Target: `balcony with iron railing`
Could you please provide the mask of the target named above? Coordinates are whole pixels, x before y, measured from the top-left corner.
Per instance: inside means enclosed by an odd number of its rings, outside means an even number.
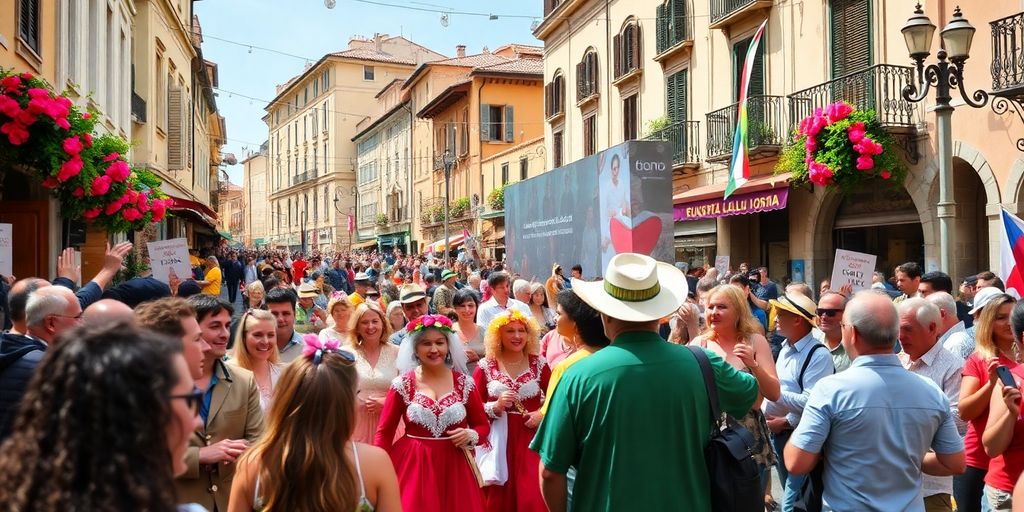
[[[677,4],[673,1],[657,6],[656,21],[656,60],[666,57],[678,48],[680,49],[687,46],[692,46],[693,40],[692,17],[688,16],[683,12],[675,12],[674,9]]]
[[[992,61],[990,67],[992,78],[992,89],[993,95],[1010,98],[1024,96],[1024,13],[1020,13],[990,22],[992,42]]]
[[[749,97],[747,103],[748,133],[748,145],[751,154],[779,152],[789,133],[789,126],[786,111],[786,98],[782,96],[763,95]],[[732,154],[739,102],[707,114],[707,160],[725,160]]]
[[[577,80],[577,93],[576,97],[578,106],[584,104],[597,97],[598,95],[598,87],[597,80]]]
[[[131,97],[131,112],[133,121],[139,123],[145,123],[147,114],[147,106],[146,102],[143,98],[133,91]]]
[[[699,166],[701,159],[700,154],[699,131],[699,121],[682,121],[672,123],[644,137],[643,140],[657,140],[670,142],[673,148],[672,155],[673,167],[679,167],[687,166],[694,167]]]
[[[838,101],[845,101],[860,110],[873,110],[881,124],[893,131],[912,131],[915,126],[915,105],[902,97],[903,88],[912,83],[913,71],[911,67],[886,64],[878,64],[825,82],[789,95],[790,132],[804,118],[810,115],[817,109]]]
[[[709,28],[715,29],[724,28],[738,21],[759,10],[766,8],[770,8],[773,4],[772,0],[710,0],[711,21]]]

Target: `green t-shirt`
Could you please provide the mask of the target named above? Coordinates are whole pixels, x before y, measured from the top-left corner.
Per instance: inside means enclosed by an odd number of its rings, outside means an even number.
[[[712,429],[706,391],[697,361],[686,347],[667,343],[654,332],[628,332],[619,336],[612,345],[577,363],[567,370],[550,400],[549,408],[531,445],[547,469],[563,475],[572,465],[577,471],[572,498],[574,511],[710,511],[709,483],[703,452]],[[748,412],[757,396],[757,382],[751,375],[738,371],[718,356],[708,352],[714,371],[722,410],[735,417],[741,417]]]

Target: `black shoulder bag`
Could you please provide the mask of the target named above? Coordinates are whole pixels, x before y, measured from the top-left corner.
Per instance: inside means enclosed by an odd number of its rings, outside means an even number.
[[[822,457],[815,466],[808,474],[800,490],[798,498],[794,504],[794,512],[821,512],[823,500],[823,486],[824,452],[822,451]],[[798,383],[802,392],[804,388],[803,381],[805,372],[811,361],[815,351],[825,346],[819,343],[811,347],[810,351],[802,366],[798,379]]]
[[[711,438],[704,451],[708,473],[712,512],[759,512],[764,510],[764,497],[760,479],[762,467],[752,458],[755,442],[752,435],[746,428],[735,424],[722,427],[722,417],[713,370],[709,358],[701,347],[687,346],[696,359],[700,367],[708,396],[711,415],[713,422]]]

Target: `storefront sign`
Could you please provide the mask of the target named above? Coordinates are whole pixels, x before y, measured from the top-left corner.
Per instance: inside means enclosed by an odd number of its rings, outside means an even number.
[[[175,238],[177,239],[148,242],[148,247],[152,271],[152,277],[165,283],[169,283],[169,272],[173,269],[178,278],[187,279],[191,274],[190,260],[187,243],[184,238]]]
[[[837,249],[830,285],[830,289],[838,291],[844,286],[850,284],[854,292],[871,287],[877,257],[873,255],[839,249]]]
[[[678,222],[770,211],[786,208],[789,188],[780,187],[774,189],[743,194],[733,194],[729,199],[715,198],[674,205],[674,220]]]
[[[0,225],[0,275],[7,277],[11,276],[13,272],[13,225],[5,223]]]

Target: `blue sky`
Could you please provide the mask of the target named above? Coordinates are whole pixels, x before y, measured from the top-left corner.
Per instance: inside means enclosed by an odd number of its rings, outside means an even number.
[[[324,0],[203,0],[195,3],[195,12],[199,16],[204,35],[203,51],[205,58],[218,64],[219,74],[218,109],[226,119],[228,140],[222,151],[234,153],[240,160],[267,138],[267,127],[261,120],[266,102],[274,97],[275,86],[302,72],[306,57],[313,63],[326,53],[344,49],[351,36],[373,37],[374,33],[400,34],[439,53],[452,56],[458,43],[467,45],[467,53],[478,53],[484,45],[493,50],[504,43],[540,44],[530,32],[531,18],[504,18],[500,15],[541,16],[542,0],[500,2],[484,0],[424,0],[429,3],[407,0],[379,0],[380,4],[395,4],[426,10],[422,11],[375,4],[378,0],[337,0],[334,9],[325,8]],[[240,164],[227,169],[232,183],[241,184],[243,172]],[[461,12],[499,14],[498,20],[457,13]],[[442,27],[440,20],[442,11],[451,12],[448,27]]]

